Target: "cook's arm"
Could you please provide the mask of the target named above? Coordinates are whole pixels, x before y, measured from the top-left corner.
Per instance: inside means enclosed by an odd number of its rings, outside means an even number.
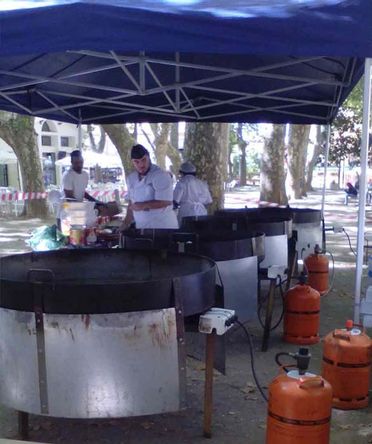
[[[151,201],[139,202],[135,203],[131,205],[131,210],[134,211],[148,211],[152,209],[157,209],[164,208],[168,206],[172,205],[172,201],[162,200],[149,200]]]
[[[120,225],[120,230],[122,231],[126,229],[132,224],[134,220],[133,211],[132,207],[133,205],[131,201],[129,201],[127,209],[127,212],[123,222],[121,226]]]

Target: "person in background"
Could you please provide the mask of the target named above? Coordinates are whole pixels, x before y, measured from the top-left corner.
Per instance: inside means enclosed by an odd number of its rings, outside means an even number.
[[[104,203],[97,200],[88,194],[86,190],[89,179],[89,174],[83,170],[84,160],[81,151],[75,150],[70,154],[71,160],[71,167],[62,175],[62,191],[58,200],[57,209],[57,215],[56,220],[57,226],[61,231],[61,212],[60,199],[62,198],[72,199],[81,202],[85,199],[97,203],[95,207],[99,210],[105,206]],[[54,195],[48,199],[54,204],[56,204],[58,196]]]
[[[181,178],[177,183],[174,192],[173,198],[175,206],[179,207],[178,218],[180,224],[183,217],[192,216],[200,216],[208,214],[205,205],[212,203],[212,198],[207,184],[196,177],[196,168],[189,160],[181,164],[180,171]]]
[[[356,183],[354,187],[350,182],[347,182],[346,185],[347,188],[344,189],[345,193],[345,197],[344,201],[345,205],[348,205],[348,201],[350,197],[352,197],[356,198],[358,196],[359,182],[358,184]],[[358,186],[358,188],[355,187]]]
[[[86,190],[88,184],[89,178],[89,174],[83,170],[84,160],[81,151],[75,150],[70,154],[71,158],[71,167],[63,174],[62,181],[62,188],[65,198],[74,199],[81,202],[85,199],[90,201],[100,203],[87,193]]]
[[[139,144],[132,147],[131,154],[132,163],[135,170],[127,178],[127,183],[129,202],[127,213],[121,228],[123,230],[129,228],[134,221],[137,229],[177,229],[178,225],[177,218],[173,209],[173,188],[171,176],[159,167],[152,164],[150,158],[148,150]]]

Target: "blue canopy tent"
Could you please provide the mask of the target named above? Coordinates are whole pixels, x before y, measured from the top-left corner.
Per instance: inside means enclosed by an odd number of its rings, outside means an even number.
[[[372,4],[369,0],[138,0],[134,3],[130,0],[1,0],[0,5],[0,109],[76,123],[107,123],[151,121],[205,121],[328,124],[332,122],[340,105],[362,75],[365,67],[367,71],[365,93],[369,105],[369,63],[364,64],[366,58],[372,56]],[[361,180],[356,288],[356,304],[359,304],[363,252],[366,168],[368,135],[368,126],[364,133],[362,155],[364,175]],[[370,116],[368,107],[364,116]]]
[[[110,123],[128,121],[220,121],[281,122],[327,124],[335,117],[338,108],[362,74],[365,55],[372,54],[372,7],[369,0],[266,0],[161,0],[155,1],[139,0],[134,3],[130,0],[39,0],[33,1],[2,0],[0,6],[0,107],[6,110],[37,115],[62,121],[89,123]]]

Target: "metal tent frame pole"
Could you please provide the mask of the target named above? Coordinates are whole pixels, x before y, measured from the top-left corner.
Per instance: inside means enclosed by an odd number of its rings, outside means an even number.
[[[359,184],[359,199],[358,220],[357,243],[357,252],[356,263],[354,301],[354,322],[359,323],[360,319],[361,281],[362,283],[363,259],[365,227],[365,211],[366,203],[367,181],[368,158],[369,136],[370,119],[371,97],[371,73],[372,59],[367,57],[365,61],[364,80],[363,107],[363,118],[362,141],[360,154],[361,172]]]
[[[79,108],[79,115],[78,132],[78,150],[81,151],[82,149],[82,122],[81,115],[81,111]]]
[[[85,51],[66,51],[65,57],[83,56],[91,61],[89,67],[72,64],[67,73],[62,72],[54,76],[37,75],[13,70],[0,69],[0,74],[13,79],[13,83],[0,87],[0,97],[21,112],[39,116],[60,113],[62,120],[85,123],[92,123],[97,120],[113,118],[130,119],[134,115],[141,113],[160,115],[170,119],[210,121],[217,118],[225,118],[244,114],[248,118],[249,114],[261,111],[269,112],[274,115],[300,117],[326,123],[335,106],[339,105],[344,89],[349,87],[349,83],[355,72],[357,58],[351,59],[345,67],[344,79],[340,80],[328,70],[315,70],[313,74],[307,77],[282,73],[281,68],[293,67],[295,73],[297,67],[314,62],[339,63],[327,57],[291,57],[286,60],[249,69],[240,69],[219,65],[213,62],[195,63],[182,59],[181,54],[177,53],[168,58],[150,56],[142,51],[137,55],[124,55],[111,51],[107,52]],[[251,78],[273,79],[274,83],[268,82],[268,86],[257,92],[241,91],[234,86],[233,79],[242,77]],[[334,89],[336,100],[317,100],[308,96],[308,90],[319,85],[326,85]],[[89,81],[90,75],[105,72],[116,72],[120,70],[123,83],[112,85],[96,80]],[[29,106],[31,93],[37,96],[33,102],[38,104],[37,110]],[[297,90],[307,91],[301,97],[293,97],[292,93]],[[189,80],[184,76],[192,69],[196,76]],[[286,86],[275,87],[275,81],[287,81]],[[169,71],[169,80],[164,79],[164,69]],[[324,110],[320,113],[314,111],[313,106]],[[73,87],[73,92],[65,91],[66,87]],[[143,101],[144,97],[151,98],[151,102]],[[79,110],[84,111],[84,119],[79,114]],[[61,98],[67,100],[60,104]],[[62,87],[56,89],[56,84]]]
[[[328,161],[329,156],[330,140],[330,126],[329,123],[326,127],[326,145],[325,150],[324,171],[324,176],[322,193],[321,210],[321,214],[323,220],[324,218],[324,210],[325,204],[326,186],[327,175]]]

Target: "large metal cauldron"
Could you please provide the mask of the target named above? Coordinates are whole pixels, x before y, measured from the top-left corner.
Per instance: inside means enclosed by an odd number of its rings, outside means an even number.
[[[321,212],[320,210],[301,208],[290,208],[293,212],[293,228],[297,233],[297,240],[296,247],[299,257],[305,258],[312,253],[316,244],[322,245],[323,237],[323,232]]]
[[[252,213],[244,209],[240,210],[219,210],[215,216],[189,217],[183,219],[182,229],[193,230],[200,232],[210,232],[221,229],[228,229],[232,231],[249,232],[261,232],[265,234],[264,246],[265,254],[264,260],[260,262],[260,268],[265,269],[272,265],[288,266],[288,240],[292,235],[292,221],[290,217],[261,217]]]
[[[176,411],[183,405],[185,392],[185,362],[183,316],[200,313],[215,304],[215,264],[207,258],[153,251],[143,252],[116,250],[66,250],[44,253],[31,253],[0,258],[0,402],[12,408],[30,413],[75,418],[122,417]]]
[[[215,213],[219,215],[244,214],[249,215],[249,217],[269,219],[278,218],[290,218],[293,224],[292,226],[293,230],[296,234],[296,249],[298,253],[298,256],[303,258],[312,253],[316,244],[322,245],[323,234],[321,214],[320,210],[307,208],[283,207],[259,207],[261,208],[231,209],[218,211]]]
[[[123,233],[123,247],[127,249],[145,248],[168,249],[175,251],[184,251],[197,253],[211,258],[216,261],[224,289],[224,303],[226,307],[236,310],[240,320],[246,320],[255,316],[257,301],[257,262],[263,260],[265,254],[264,249],[264,233],[220,230],[186,232],[174,230],[130,230]]]

